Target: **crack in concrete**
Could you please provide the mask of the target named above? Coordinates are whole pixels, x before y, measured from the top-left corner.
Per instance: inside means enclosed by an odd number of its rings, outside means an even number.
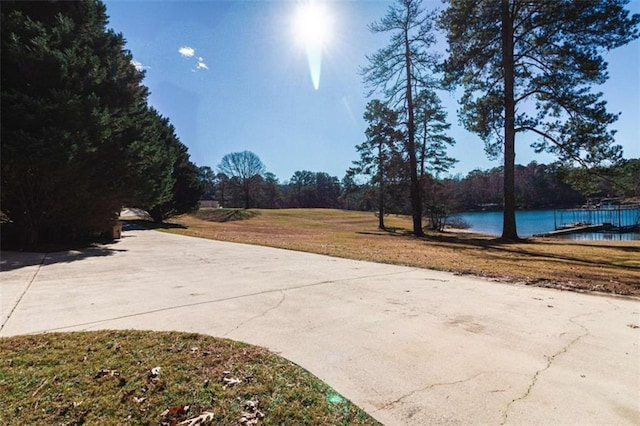
[[[509,412],[514,404],[527,398],[535,386],[541,374],[550,369],[556,358],[565,353],[575,344],[580,340],[589,335],[589,330],[583,325],[575,321],[576,318],[583,316],[589,316],[598,312],[581,314],[569,318],[569,322],[576,325],[582,329],[584,333],[576,337],[565,345],[557,352],[550,356],[545,356],[547,359],[547,363],[545,367],[535,372],[527,389],[523,395],[510,401],[505,408],[504,412],[503,412],[501,425],[505,425],[508,420]],[[561,336],[569,332],[564,332],[559,335]]]
[[[28,334],[34,334],[64,330],[72,328],[90,326],[107,322],[130,318],[180,309],[234,300],[253,297],[273,293],[290,291],[331,284],[374,278],[405,274],[415,271],[416,267],[406,271],[389,273],[378,274],[333,280],[329,280],[295,286],[284,288],[273,289],[235,296],[228,297],[166,307],[109,318],[102,319],[48,329],[33,332]]]
[[[259,318],[266,316],[270,312],[274,310],[279,308],[285,300],[286,296],[285,292],[281,290],[281,297],[276,305],[269,308],[263,312],[248,319],[240,323],[235,327],[226,333],[221,336],[226,337],[246,324]]]
[[[620,306],[614,303],[609,299],[608,298],[604,299],[606,303],[607,303],[614,308],[615,311],[619,311],[621,309]]]
[[[38,275],[47,257],[47,254],[44,254],[41,261],[36,270],[34,274],[29,282],[22,292],[12,308],[0,326],[0,333],[12,316],[14,312],[33,283]]]
[[[426,391],[432,389],[436,387],[456,385],[470,381],[484,374],[488,374],[488,372],[481,372],[473,375],[467,378],[456,381],[450,382],[437,383],[433,383],[421,388],[412,391],[400,397],[393,401],[389,402],[373,411],[372,414],[388,408],[399,403],[401,403],[406,399],[420,392]]]

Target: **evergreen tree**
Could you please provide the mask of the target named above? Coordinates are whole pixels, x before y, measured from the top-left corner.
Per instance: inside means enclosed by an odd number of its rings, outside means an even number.
[[[279,182],[277,177],[273,173],[267,172],[264,177],[261,187],[260,200],[259,204],[261,207],[268,208],[272,209],[281,207],[282,199],[282,194]]]
[[[386,183],[390,177],[390,173],[394,170],[391,163],[392,156],[399,156],[398,147],[403,135],[398,129],[398,113],[385,106],[380,100],[374,99],[367,104],[364,119],[370,124],[365,132],[367,140],[355,148],[360,155],[360,159],[354,163],[353,173],[369,175],[371,184],[377,185],[378,191],[377,203],[378,207],[379,229],[385,229],[384,220],[385,213]]]
[[[419,176],[421,180],[428,173],[433,173],[436,177],[440,174],[449,171],[457,161],[454,158],[447,156],[447,147],[455,144],[454,139],[445,133],[450,129],[451,125],[446,119],[447,115],[442,106],[440,99],[434,91],[425,89],[420,92],[415,100],[416,110],[415,118],[416,120],[416,134],[418,146]]]
[[[211,167],[207,166],[200,166],[199,169],[199,178],[204,188],[205,193],[213,195],[215,194],[216,176],[214,171]]]
[[[84,0],[72,2],[3,2],[1,12],[2,51],[1,88],[3,163],[1,174],[2,186],[1,198],[3,210],[17,227],[24,246],[43,241],[56,242],[86,238],[108,230],[116,222],[122,205],[150,206],[170,201],[176,180],[172,173],[179,151],[173,142],[174,130],[168,121],[146,104],[148,91],[142,84],[144,75],[135,68],[122,36],[106,29],[107,22],[106,7],[99,1]]]
[[[422,198],[417,166],[417,153],[415,107],[414,98],[416,93],[425,88],[433,88],[436,84],[432,73],[438,61],[438,56],[428,50],[435,42],[433,23],[435,15],[425,12],[421,7],[421,0],[399,0],[388,9],[387,15],[370,26],[371,31],[375,33],[387,32],[391,34],[390,44],[368,57],[369,65],[361,69],[365,82],[371,89],[370,96],[377,91],[381,92],[392,106],[397,108],[403,112],[406,129],[405,149],[409,162],[410,188],[414,235],[422,236]]]
[[[180,152],[182,145],[176,135],[174,126],[156,110],[145,105],[139,113],[130,116],[132,124],[127,128],[126,137],[129,143],[126,155],[122,160],[128,167],[128,172],[120,178],[129,180],[127,193],[125,199],[125,205],[138,207],[148,211],[155,206],[169,203],[173,197],[176,180],[174,168],[179,162]]]
[[[170,196],[166,201],[155,204],[149,211],[152,218],[155,222],[159,223],[171,217],[192,212],[198,209],[200,199],[204,192],[204,185],[200,178],[200,169],[190,161],[187,147],[176,138],[174,141],[177,152],[177,157],[172,167],[172,176],[174,183],[171,189]]]
[[[2,207],[19,229],[25,244],[33,244],[42,238],[50,240],[72,239],[107,228],[116,220],[126,189],[119,177],[127,173],[127,167],[121,160],[128,149],[124,131],[130,124],[130,113],[138,109],[145,100],[146,90],[140,83],[143,77],[131,64],[131,55],[125,50],[123,37],[105,29],[107,21],[104,4],[92,1],[73,2],[2,2],[2,132],[3,154],[2,181]]]
[[[466,128],[480,135],[490,155],[504,155],[504,217],[502,239],[518,240],[515,218],[515,138],[518,133],[533,132],[541,137],[533,146],[537,152],[545,151],[557,155],[561,161],[592,165],[621,158],[621,148],[614,144],[613,133],[606,128],[618,117],[607,112],[600,93],[591,93],[591,85],[603,83],[607,79],[606,66],[601,53],[625,44],[638,37],[639,14],[630,17],[624,6],[629,0],[564,0],[542,1],[518,0],[449,0],[441,21],[447,33],[451,54],[445,64],[450,82],[463,84],[465,91],[462,101],[461,118]]]

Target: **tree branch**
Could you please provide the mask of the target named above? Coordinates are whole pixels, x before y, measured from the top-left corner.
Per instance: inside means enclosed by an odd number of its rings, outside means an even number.
[[[575,155],[565,149],[564,145],[559,141],[551,136],[549,134],[538,129],[530,126],[523,126],[515,129],[516,133],[528,130],[533,132],[541,136],[549,141],[557,147],[566,153],[569,157],[583,166],[588,167],[587,163],[578,155]]]

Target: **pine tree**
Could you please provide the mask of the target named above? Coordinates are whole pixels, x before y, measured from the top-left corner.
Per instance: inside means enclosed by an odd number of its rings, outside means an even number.
[[[374,99],[367,104],[364,118],[369,124],[365,132],[367,140],[355,147],[361,158],[355,162],[351,173],[368,175],[372,184],[377,186],[379,229],[385,230],[384,219],[385,213],[386,183],[392,170],[391,157],[400,155],[399,150],[399,145],[403,135],[398,129],[399,125],[397,112],[384,105],[380,100]]]
[[[421,190],[417,167],[417,151],[415,109],[414,100],[415,94],[425,88],[432,88],[437,85],[432,73],[438,63],[438,56],[428,49],[435,44],[434,27],[434,14],[425,12],[421,7],[421,0],[399,0],[389,8],[387,15],[369,27],[373,33],[391,33],[390,44],[367,58],[370,64],[362,69],[365,82],[371,89],[370,96],[377,92],[382,92],[391,107],[398,108],[403,112],[406,131],[405,150],[409,159],[410,191],[414,235],[423,237]]]
[[[639,14],[630,17],[624,6],[629,0],[555,0],[551,1],[509,0],[448,0],[448,7],[442,16],[441,23],[447,33],[451,53],[445,64],[449,82],[463,84],[465,91],[462,100],[461,118],[466,128],[478,134],[484,141],[487,152],[494,156],[502,154],[504,158],[504,217],[502,239],[516,240],[514,169],[516,135],[531,131],[541,137],[533,146],[537,152],[545,151],[557,155],[561,161],[588,166],[617,161],[621,156],[621,148],[614,143],[613,132],[606,127],[617,119],[617,115],[607,112],[600,93],[591,93],[591,85],[603,83],[607,79],[606,64],[601,53],[625,44],[638,37]]]
[[[416,134],[418,145],[419,175],[420,179],[424,178],[428,172],[433,173],[436,178],[440,174],[448,171],[458,161],[454,158],[447,156],[447,147],[455,145],[455,140],[446,133],[452,125],[447,122],[447,114],[443,107],[440,99],[437,95],[435,91],[425,89],[420,92],[416,98],[415,102],[416,108]]]

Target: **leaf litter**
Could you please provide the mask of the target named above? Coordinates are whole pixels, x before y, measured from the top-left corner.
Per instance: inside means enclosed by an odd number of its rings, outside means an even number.
[[[258,425],[267,420],[271,424],[333,424],[374,425],[379,424],[348,401],[337,406],[326,400],[334,391],[305,370],[265,349],[227,340],[189,333],[132,331],[128,330],[44,334],[0,339],[0,352],[7,361],[0,364],[0,385],[3,389],[4,406],[0,413],[0,425],[42,424],[123,424],[202,425],[215,424]]]

